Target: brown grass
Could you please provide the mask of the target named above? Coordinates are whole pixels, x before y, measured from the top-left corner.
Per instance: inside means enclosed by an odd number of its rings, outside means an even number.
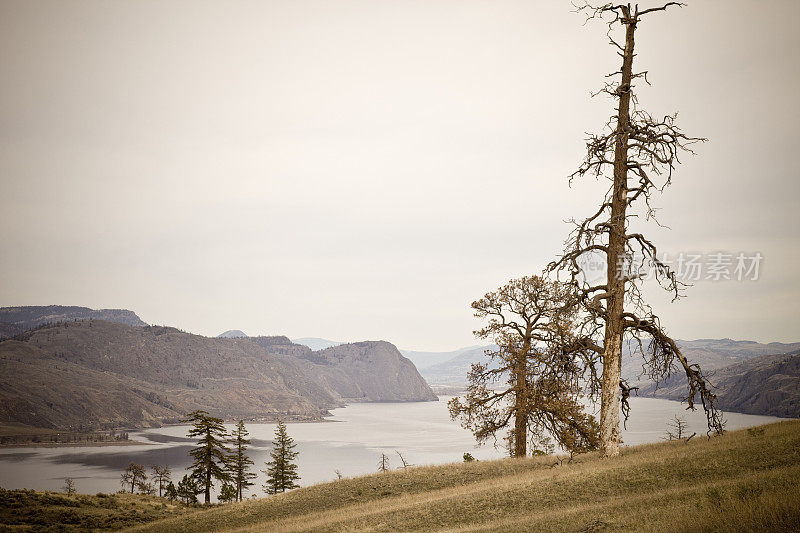
[[[0,490],[0,531],[68,531],[115,530],[180,514],[190,512],[196,508],[174,503],[155,496],[124,494],[109,494],[99,493],[95,495],[77,494],[69,494],[47,491],[17,490]]]
[[[688,443],[669,442],[626,448],[620,458],[605,461],[593,455],[581,456],[571,463],[553,467],[553,457],[542,457],[424,467],[354,478],[299,489],[286,494],[229,505],[140,526],[138,530],[167,531],[612,531],[800,531],[800,421],[787,421],[766,426],[762,435],[740,430],[715,439],[696,438]]]

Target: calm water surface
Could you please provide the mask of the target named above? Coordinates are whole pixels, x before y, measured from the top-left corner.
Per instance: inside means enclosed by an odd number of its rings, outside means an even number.
[[[376,471],[380,453],[389,454],[392,468],[402,465],[396,451],[415,465],[436,464],[461,461],[464,453],[469,452],[478,459],[500,458],[506,454],[490,445],[477,447],[471,434],[449,419],[447,404],[450,397],[442,397],[440,402],[402,403],[356,403],[332,411],[333,416],[325,423],[288,423],[288,431],[297,443],[299,472],[302,486],[335,479],[337,469],[345,476],[353,476]],[[189,464],[188,452],[193,442],[186,437],[187,425],[170,427],[131,432],[131,439],[147,443],[139,446],[34,448],[0,448],[0,484],[3,488],[60,489],[64,477],[73,477],[79,493],[114,492],[120,489],[119,475],[130,461],[145,465],[168,464],[173,468],[173,481],[181,478]],[[685,417],[690,432],[705,435],[705,417],[702,411],[688,412],[681,403],[661,399],[631,398],[632,414],[623,435],[624,443],[630,445],[658,441],[663,438],[669,421],[675,414]],[[275,424],[247,424],[253,441],[250,454],[260,471],[268,460]],[[737,429],[780,420],[774,417],[726,413],[727,429]],[[260,488],[265,480],[264,474],[260,473],[251,494],[261,494]]]

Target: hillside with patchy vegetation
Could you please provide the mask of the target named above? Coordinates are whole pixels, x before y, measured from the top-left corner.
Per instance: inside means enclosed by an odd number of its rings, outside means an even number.
[[[159,326],[139,327],[97,320],[84,320],[45,325],[0,342],[0,423],[59,429],[92,429],[154,425],[176,421],[189,411],[202,408],[222,418],[319,420],[331,409],[349,400],[370,401],[432,401],[437,399],[414,366],[389,343],[381,341],[347,344],[315,352],[284,337],[209,338]]]
[[[712,372],[712,382],[716,388],[719,407],[727,411],[761,415],[795,418],[800,417],[800,352],[793,353],[755,356],[738,363],[720,368]],[[675,376],[666,380],[657,387],[652,384],[645,386],[639,391],[641,395],[677,400],[682,400],[686,397],[685,385],[681,380],[681,376]]]
[[[85,307],[73,306],[50,305],[43,306],[0,307],[0,337],[11,337],[44,324],[78,320],[101,320],[120,323],[132,326],[148,326],[133,311],[122,309],[104,309],[96,310]]]

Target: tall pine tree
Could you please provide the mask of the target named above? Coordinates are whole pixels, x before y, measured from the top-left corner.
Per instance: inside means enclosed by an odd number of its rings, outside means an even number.
[[[227,433],[223,425],[223,419],[210,416],[208,412],[201,410],[197,410],[189,414],[185,422],[190,422],[193,426],[188,433],[188,437],[199,437],[199,441],[194,449],[189,452],[194,460],[190,467],[193,476],[198,482],[204,493],[204,502],[209,505],[214,479],[224,482],[231,479],[228,469],[228,459],[229,451],[225,444],[227,440]]]
[[[297,465],[292,462],[298,457],[298,452],[293,450],[296,445],[291,437],[288,436],[285,424],[279,419],[275,434],[275,440],[271,454],[272,460],[266,463],[267,470],[263,471],[268,477],[267,483],[263,486],[263,490],[268,494],[275,494],[299,487],[296,481],[300,479],[297,469]]]
[[[229,442],[232,448],[232,452],[229,458],[229,468],[231,476],[231,480],[236,490],[236,498],[239,502],[243,500],[243,493],[248,487],[254,485],[250,480],[256,477],[256,473],[248,471],[254,463],[246,453],[247,448],[251,441],[248,438],[248,433],[242,420],[240,420],[231,435]]]

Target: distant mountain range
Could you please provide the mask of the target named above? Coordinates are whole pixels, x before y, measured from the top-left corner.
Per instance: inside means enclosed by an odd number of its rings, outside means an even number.
[[[492,345],[478,346],[466,348],[452,352],[455,354],[452,358],[420,368],[420,372],[429,384],[435,385],[462,386],[466,384],[466,377],[471,368],[474,363],[483,363],[492,364],[490,358],[486,355],[486,351],[495,349],[496,347]]]
[[[717,391],[718,406],[725,411],[784,417],[800,417],[800,350],[789,353],[762,355],[756,355],[730,365],[708,370],[709,379]],[[686,381],[683,373],[678,373],[656,386],[652,383],[642,384],[638,395],[682,401],[686,395]]]
[[[149,426],[178,421],[187,412],[200,408],[227,419],[241,418],[274,420],[278,417],[319,421],[330,409],[351,401],[432,401],[438,399],[414,367],[391,343],[380,341],[351,343],[317,351],[283,337],[210,338],[186,333],[171,327],[130,325],[120,322],[136,315],[130,312],[111,313],[120,323],[92,318],[77,320],[61,307],[61,313],[28,310],[27,323],[39,325],[0,342],[0,423],[69,430]],[[0,316],[20,316],[12,311]]]
[[[480,346],[476,345],[451,351],[432,352],[399,349],[403,356],[412,361],[424,376],[429,376],[435,381],[441,381],[435,377],[441,372],[442,376],[446,375],[452,377],[452,382],[462,383],[471,363],[481,361],[487,348],[491,348],[493,346]],[[293,342],[307,346],[314,350],[317,350],[339,345],[343,343],[326,339],[313,337],[292,339]],[[427,369],[438,366],[438,371],[427,372]]]
[[[772,343],[764,344],[751,341],[738,341],[727,339],[702,339],[690,341],[680,340],[676,341],[681,350],[690,362],[699,364],[705,373],[711,372],[727,366],[736,364],[757,356],[783,354],[800,349],[800,343]],[[635,347],[627,344],[625,348],[626,355],[623,359],[622,376],[633,384],[641,381],[650,382],[647,378],[642,376],[642,369],[643,359],[639,356],[629,357],[630,351],[636,352]]]
[[[320,338],[308,337],[294,339],[292,339],[292,342],[306,346],[315,351],[333,347],[341,345],[346,343],[336,341],[332,341]]]
[[[349,401],[424,401],[436,399],[429,384],[440,390],[464,387],[471,364],[488,361],[484,352],[494,346],[472,346],[449,352],[400,351],[387,341],[372,341],[345,344],[320,338],[249,337],[241,330],[229,330],[214,338],[185,333],[172,327],[149,326],[132,311],[121,309],[95,310],[73,306],[0,307],[0,422],[56,429],[89,429],[148,426],[177,421],[187,412],[200,407],[225,418],[274,419],[279,417],[319,421],[330,409]],[[689,361],[700,364],[717,388],[721,408],[733,411],[781,416],[800,416],[800,343],[760,343],[745,341],[705,339],[678,342]],[[685,388],[680,371],[657,388],[641,374],[642,360],[626,348],[622,375],[639,388],[639,395],[682,400]]]
[[[238,338],[247,337],[249,336],[240,330],[229,330],[217,335],[217,338]]]
[[[483,356],[485,349],[490,346],[482,346],[476,345],[451,351],[443,352],[427,352],[421,351],[401,350],[404,356],[412,360],[419,369],[426,369],[438,365],[459,360],[463,361],[465,357],[470,358],[478,355]]]
[[[716,388],[720,408],[724,410],[745,413],[800,418],[800,343],[773,343],[763,344],[751,341],[736,341],[729,339],[701,339],[692,341],[677,341],[683,352],[692,363],[698,363]],[[438,391],[463,389],[466,385],[466,377],[473,363],[490,362],[484,351],[495,348],[490,346],[471,347],[446,353],[453,356],[443,361],[442,352],[403,352],[406,356],[415,361],[422,375],[433,388]],[[638,396],[657,397],[682,401],[686,394],[685,377],[680,370],[656,387],[650,379],[642,375],[642,357],[631,354],[630,346],[626,346],[623,361],[623,376],[632,385],[640,387]]]

